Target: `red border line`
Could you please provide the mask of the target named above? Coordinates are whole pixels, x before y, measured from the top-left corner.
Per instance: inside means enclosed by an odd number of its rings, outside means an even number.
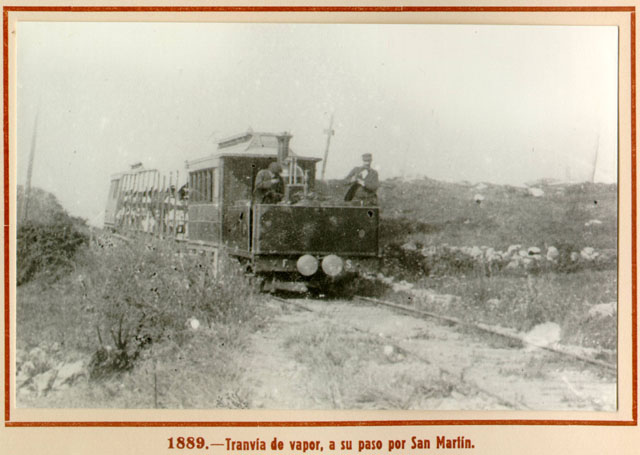
[[[5,281],[4,292],[5,305],[4,312],[4,337],[5,373],[4,377],[5,385],[5,421],[10,420],[10,324],[10,293],[9,234],[9,215],[10,211],[9,198],[10,191],[9,184],[9,125],[8,96],[9,92],[8,75],[8,13],[5,9],[3,13],[3,96],[4,103],[3,110],[4,146],[3,172],[4,180],[4,227],[3,231],[4,237],[4,277]]]
[[[322,7],[304,6],[257,6],[183,7],[120,7],[116,6],[110,7],[84,7],[62,6],[47,7],[27,6],[6,6],[5,11],[65,12],[385,12],[516,12],[635,12],[635,6],[601,7],[437,7],[411,7],[407,6],[387,7],[363,6],[359,7],[345,6]]]
[[[4,158],[3,162],[4,176],[4,250],[5,306],[4,310],[5,374],[5,427],[260,427],[335,427],[358,426],[412,426],[435,425],[527,425],[531,426],[548,425],[638,426],[638,380],[637,265],[637,217],[636,208],[637,202],[636,133],[636,25],[635,6],[605,7],[394,7],[291,7],[284,6],[256,7],[247,6],[231,7],[61,7],[4,6],[3,11],[3,92]],[[631,71],[631,176],[632,274],[632,420],[436,420],[322,421],[249,421],[231,422],[201,421],[191,422],[167,421],[143,422],[139,421],[31,422],[10,422],[10,301],[9,240],[10,187],[9,182],[9,102],[8,32],[9,12],[51,12],[357,12],[552,12],[630,12]]]
[[[55,422],[5,422],[5,427],[338,427],[397,426],[429,426],[462,425],[472,426],[493,425],[546,426],[558,426],[562,425],[581,426],[595,425],[600,426],[636,426],[636,421],[581,420],[506,420],[490,419],[492,420],[411,420],[339,421],[241,421],[237,422],[229,421],[196,421],[192,422],[184,421],[155,421],[151,422],[137,421],[113,421],[71,422],[67,421]]]
[[[633,420],[637,425],[638,419],[638,390],[637,361],[638,349],[637,300],[637,191],[637,148],[636,137],[637,133],[636,118],[636,16],[634,11],[630,15],[631,49],[631,143],[631,184],[632,190],[631,199],[631,213],[632,235],[631,243],[632,253],[632,377],[632,416]]]

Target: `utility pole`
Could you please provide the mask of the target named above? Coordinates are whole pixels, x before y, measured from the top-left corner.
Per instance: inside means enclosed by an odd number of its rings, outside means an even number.
[[[598,133],[594,157],[593,161],[591,179],[591,183],[595,183],[595,177],[597,165],[599,149],[599,135]]]
[[[328,156],[331,137],[336,133],[333,129],[333,125],[334,115],[332,114],[330,119],[330,123],[329,128],[324,130],[327,135],[327,139],[323,162],[321,179],[324,180],[325,176],[326,167]]]
[[[36,141],[39,110],[36,115],[32,137],[30,155],[29,159],[26,183],[24,190],[22,212],[21,217],[21,221],[24,221],[28,219],[28,209],[30,197],[31,189],[31,184],[35,151],[36,147]]]

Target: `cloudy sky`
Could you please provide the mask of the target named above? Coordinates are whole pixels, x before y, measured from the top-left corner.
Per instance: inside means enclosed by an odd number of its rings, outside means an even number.
[[[336,117],[326,177],[343,177],[364,152],[371,152],[382,177],[423,175],[440,180],[520,184],[543,178],[590,181],[596,162],[595,181],[616,182],[617,157],[617,29],[613,27],[553,27],[531,26],[147,23],[87,23],[25,22],[18,24],[18,184],[25,183],[28,157],[37,113],[36,154],[32,184],[54,193],[71,213],[100,224],[110,176],[141,160],[148,169],[183,170],[184,161],[213,153],[217,139],[247,130],[293,133],[292,148],[300,154],[322,157],[326,140],[325,132],[332,114]]]

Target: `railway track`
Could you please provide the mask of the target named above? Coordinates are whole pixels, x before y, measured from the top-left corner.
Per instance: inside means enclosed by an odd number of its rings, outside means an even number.
[[[386,346],[392,346],[394,351],[401,352],[406,356],[417,360],[421,362],[435,366],[440,372],[440,377],[450,382],[459,393],[466,395],[470,393],[478,393],[487,397],[502,406],[507,408],[525,410],[530,409],[522,402],[507,399],[487,389],[480,386],[472,381],[465,379],[463,374],[459,374],[451,370],[435,364],[424,356],[405,348],[390,337],[383,337]],[[293,299],[287,299],[276,296],[272,296],[273,299],[284,304],[306,312],[313,312],[317,311]],[[349,325],[349,329],[368,335],[381,335]]]
[[[598,366],[609,371],[617,371],[616,365],[596,359],[591,358],[575,353],[556,345],[545,345],[532,342],[521,335],[510,333],[506,331],[501,331],[487,325],[470,323],[451,317],[436,314],[436,313],[425,311],[382,300],[359,296],[355,299],[365,302],[392,308],[398,311],[425,318],[429,318],[438,320],[498,336],[548,351],[572,359]]]
[[[538,391],[532,394],[546,395],[549,389],[566,395],[574,395],[575,400],[592,405],[594,409],[602,409],[601,399],[597,396],[580,395],[581,386],[587,389],[595,385],[586,380],[584,384],[573,384],[563,373],[551,378],[543,378],[543,372],[534,372],[541,377],[522,377],[519,381],[520,387],[512,384],[511,391],[520,389],[520,393],[505,395],[499,384],[503,378],[499,372],[492,372],[487,378],[478,372],[504,368],[505,359],[501,368],[489,358],[477,362],[483,362],[482,367],[474,365],[475,359],[465,366],[444,362],[433,351],[427,352],[410,337],[390,337],[376,331],[374,323],[370,328],[364,320],[355,321],[350,324],[348,319],[344,318],[337,323],[344,327],[345,332],[350,330],[370,337],[374,336],[392,351],[401,353],[406,360],[427,364],[440,371],[439,376],[453,387],[460,396],[486,396],[485,401],[492,402],[503,408],[521,410],[540,409],[539,399],[531,399],[528,383],[533,382]],[[558,356],[589,364],[609,372],[616,371],[615,365],[570,352],[558,346],[546,346],[530,343],[521,336],[503,332],[481,324],[471,324],[452,317],[443,316],[387,301],[358,296],[357,300],[372,307],[387,308],[420,320],[432,320],[439,326],[438,321],[450,326],[454,324],[471,330],[484,332],[513,341],[517,341],[519,346],[531,345]],[[316,301],[291,298],[274,297],[279,303],[303,312],[326,313],[321,309],[327,307],[324,301],[320,307]],[[539,349],[523,356],[523,350],[508,348],[500,352],[511,352],[510,357],[524,359],[521,363],[526,363],[531,358],[535,363],[541,354]],[[455,357],[458,344],[443,348],[449,351],[450,357]],[[555,364],[564,369],[567,364],[561,361]],[[581,376],[579,368],[571,371],[577,376]],[[539,362],[546,365],[546,357]],[[507,376],[514,374],[508,371],[503,374]],[[479,352],[478,359],[483,356]],[[565,392],[559,392],[564,387]]]
[[[482,324],[469,323],[453,317],[445,316],[383,300],[360,296],[353,297],[360,301],[372,304],[391,308],[397,311],[419,317],[433,319],[487,333],[520,343],[545,350],[565,357],[601,367],[603,369],[613,372],[617,371],[616,365],[596,359],[590,358],[570,351],[560,346],[555,345],[551,346],[532,342],[521,335],[498,330],[498,329]],[[310,308],[292,300],[285,299],[281,297],[273,296],[273,298],[283,303],[293,305],[306,311],[313,311]]]

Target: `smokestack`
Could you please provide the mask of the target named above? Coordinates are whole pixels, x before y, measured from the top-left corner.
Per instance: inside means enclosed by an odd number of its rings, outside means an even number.
[[[281,165],[286,160],[289,154],[289,142],[292,137],[289,133],[285,132],[277,136],[278,144],[278,161]]]

